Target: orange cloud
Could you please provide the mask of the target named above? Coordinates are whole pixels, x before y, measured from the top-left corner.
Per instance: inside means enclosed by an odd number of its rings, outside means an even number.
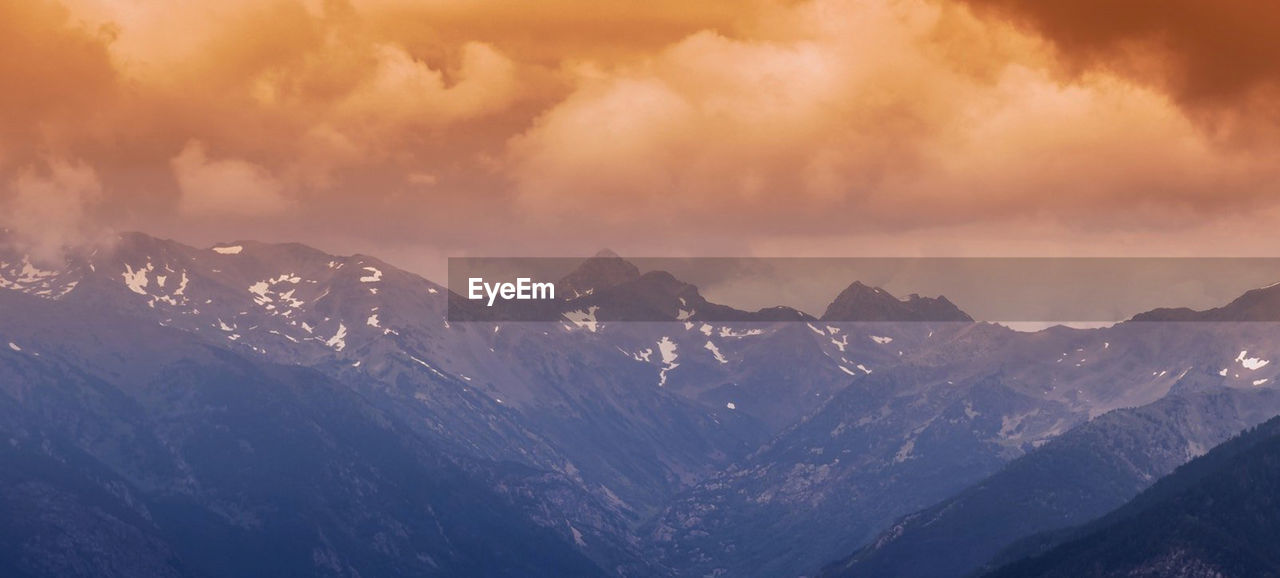
[[[792,9],[768,24],[773,40],[738,39],[707,32],[691,35],[642,64],[609,71],[581,68],[575,92],[542,115],[511,147],[511,172],[526,210],[551,218],[578,219],[570,207],[600,205],[626,209],[596,212],[590,221],[605,231],[635,219],[694,223],[742,234],[755,231],[786,232],[799,225],[816,234],[846,229],[895,229],[1049,212],[1070,220],[1093,218],[1100,211],[1158,209],[1140,220],[1186,218],[1186,207],[1205,208],[1244,202],[1259,199],[1280,174],[1270,162],[1275,149],[1258,156],[1216,147],[1166,95],[1123,76],[1099,71],[1063,82],[1055,70],[1054,52],[1037,38],[999,21],[982,21],[967,13],[928,1],[862,2],[818,0]],[[974,57],[994,60],[975,67]],[[962,60],[951,48],[964,47]]]
[[[1111,23],[1054,1],[1034,6],[1011,0],[766,0],[697,2],[662,0],[629,5],[571,0],[509,1],[294,0],[154,3],[141,0],[0,1],[0,85],[22,88],[0,92],[0,201],[18,199],[22,172],[51,158],[75,159],[95,175],[99,201],[80,213],[118,226],[199,239],[285,236],[364,249],[431,245],[433,250],[563,250],[581,246],[645,247],[652,252],[687,252],[689,247],[798,246],[853,236],[891,240],[954,228],[988,231],[992,239],[1027,220],[1061,225],[1030,228],[1061,235],[1111,229],[1172,238],[1195,221],[1241,222],[1253,211],[1272,211],[1280,176],[1280,145],[1246,126],[1266,110],[1275,52],[1213,48],[1227,36],[1189,28],[1200,8],[1181,7],[1176,16],[1150,16],[1127,8]],[[1270,46],[1232,1],[1223,15],[1204,15],[1261,50]],[[1233,55],[1240,60],[1219,82],[1208,64]],[[1201,85],[1217,86],[1214,107],[1201,106]],[[655,242],[657,225],[671,231]]]
[[[1280,34],[1280,5],[1252,0],[1220,0],[1212,3],[1189,0],[1139,0],[1120,3],[1103,0],[962,0],[970,4],[1026,24],[1048,38],[1079,66],[1105,65],[1127,67],[1136,72],[1154,74],[1180,99],[1195,103],[1238,104],[1241,96],[1256,90],[1280,88]]]
[[[62,5],[42,0],[33,0],[28,2],[0,1],[0,86],[4,87],[0,92],[0,170],[15,170],[49,153],[49,148],[77,139],[79,132],[94,128],[95,107],[113,99],[119,80],[110,59],[109,47],[117,32],[114,27],[105,24],[96,27],[80,22]]]
[[[178,210],[184,215],[200,218],[234,216],[249,217],[272,216],[287,212],[294,204],[284,196],[283,185],[263,168],[238,159],[210,160],[200,142],[192,141],[171,161],[181,194]]]

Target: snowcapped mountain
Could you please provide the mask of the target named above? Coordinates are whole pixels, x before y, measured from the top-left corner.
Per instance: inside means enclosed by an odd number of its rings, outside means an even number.
[[[1100,414],[1162,400],[1189,371],[1211,372],[1227,390],[1251,391],[1275,387],[1280,336],[1271,324],[1131,322],[1100,330],[1053,329],[1029,334],[974,321],[943,297],[901,299],[855,282],[818,318],[784,306],[748,313],[710,302],[695,287],[661,271],[644,272],[610,252],[597,255],[560,280],[553,321],[449,321],[449,290],[370,256],[333,256],[301,245],[233,242],[202,249],[131,233],[112,246],[70,255],[65,263],[40,265],[18,252],[0,252],[0,368],[11,373],[4,425],[23,450],[5,459],[57,461],[74,452],[84,467],[55,480],[67,499],[87,500],[74,481],[88,479],[112,495],[112,508],[140,501],[160,508],[176,491],[187,497],[168,522],[132,523],[130,545],[152,553],[148,567],[191,573],[163,561],[203,555],[168,535],[192,519],[180,513],[252,528],[281,506],[274,494],[251,503],[237,496],[269,474],[280,489],[292,479],[289,470],[272,470],[250,451],[290,432],[314,432],[267,455],[285,464],[291,447],[310,447],[297,460],[297,472],[329,471],[338,485],[315,488],[305,508],[323,508],[342,493],[377,487],[387,502],[365,502],[388,535],[372,553],[357,543],[365,530],[299,518],[294,526],[324,528],[323,536],[258,533],[256,540],[303,540],[308,552],[279,562],[339,576],[393,562],[406,571],[470,572],[487,547],[416,549],[414,525],[438,515],[392,516],[397,502],[440,515],[436,492],[392,499],[421,482],[445,494],[465,485],[493,518],[543,550],[551,573],[574,573],[583,559],[599,573],[618,575],[784,575],[810,572],[857,549],[901,517],[939,502]],[[443,540],[456,545],[472,528],[441,523]],[[241,571],[193,558],[191,567],[216,576]],[[513,561],[491,574],[527,571]],[[329,460],[325,447],[344,452],[346,462]],[[222,470],[249,472],[234,480],[217,477]],[[154,448],[128,457],[140,442]],[[400,460],[430,468],[395,467]]]
[[[0,565],[8,575],[91,576],[188,576],[270,574],[349,576],[377,571],[405,575],[599,575],[601,568],[552,529],[521,514],[522,505],[476,474],[496,467],[492,463],[447,452],[412,432],[407,422],[371,403],[364,393],[311,368],[274,363],[255,355],[215,346],[203,337],[90,303],[58,302],[12,292],[0,294],[5,349],[0,350],[0,464],[0,506],[4,511]],[[513,545],[497,550],[491,539]]]
[[[938,331],[923,343],[905,346],[899,363],[855,379],[812,413],[754,453],[682,494],[647,528],[655,558],[694,574],[769,576],[808,573],[857,549],[899,518],[936,503],[996,473],[1006,463],[1109,411],[1150,404],[1167,397],[1190,371],[1211,373],[1225,390],[1275,389],[1271,354],[1280,344],[1280,327],[1264,323],[1129,323],[1102,330],[1055,329],[1027,335],[987,324],[964,324]],[[1225,413],[1200,426],[1218,432],[1241,424]]]
[[[812,392],[837,390],[849,376],[824,355],[820,384],[794,378],[806,386],[791,404],[767,403],[768,389],[785,394],[785,385],[767,379],[779,370],[757,380],[739,365],[755,349],[773,350],[756,342],[788,338],[811,344],[818,336],[785,324],[744,327],[681,320],[659,326],[596,324],[567,315],[561,323],[448,323],[446,289],[366,256],[335,257],[301,246],[237,242],[201,249],[130,233],[112,247],[69,260],[64,266],[39,269],[21,256],[6,256],[5,285],[12,293],[48,301],[47,310],[114,310],[134,322],[172,329],[207,345],[264,362],[311,368],[348,387],[433,446],[467,458],[520,465],[519,474],[478,471],[513,499],[528,499],[529,514],[608,567],[646,567],[630,528],[674,493],[726,465],[820,402]],[[616,292],[602,291],[590,305],[573,302],[566,309],[624,303],[628,295],[653,294],[652,304],[671,297],[673,320],[679,297],[709,313],[721,310],[669,276],[653,274],[632,279]],[[69,319],[66,340],[20,333],[11,318],[0,331],[14,350],[77,352],[81,364],[97,364],[94,343],[78,345]],[[716,376],[717,387],[705,387],[698,375]]]

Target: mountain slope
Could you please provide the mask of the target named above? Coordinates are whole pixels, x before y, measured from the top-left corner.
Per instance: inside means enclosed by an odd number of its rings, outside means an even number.
[[[1280,344],[1280,327],[1266,323],[1127,323],[1099,330],[1052,329],[1027,335],[984,324],[933,324],[935,330],[907,339],[922,323],[833,324],[852,344],[865,338],[898,354],[898,364],[883,365],[833,396],[809,417],[781,433],[765,447],[679,496],[648,530],[656,558],[673,567],[748,576],[807,574],[866,545],[899,518],[942,501],[999,470],[1005,463],[1110,410],[1147,405],[1178,391],[1178,383],[1192,372],[1211,373],[1219,388],[1250,391],[1275,389],[1275,370],[1271,354]],[[1226,414],[1207,428],[1222,437],[1247,425]],[[1141,488],[1135,485],[1113,499],[1121,500]],[[1179,457],[1164,469],[1190,457],[1181,447]]]
[[[1250,290],[1226,305],[1202,311],[1198,311],[1187,308],[1160,308],[1134,316],[1133,321],[1156,321],[1237,322],[1241,321],[1256,322],[1280,322],[1280,283],[1266,287]]]
[[[1126,505],[1073,533],[1070,539],[1047,553],[1003,567],[987,576],[1202,576],[1243,577],[1280,575],[1280,559],[1274,546],[1280,538],[1280,427],[1280,418],[1275,418],[1227,442],[1175,471]]]
[[[1021,415],[1025,419],[1018,434],[1034,438],[1060,425],[1069,416],[1060,406],[1046,405],[995,377],[959,378],[953,368],[902,367],[877,372],[857,380],[814,414],[738,464],[689,491],[665,511],[651,531],[658,557],[674,567],[692,567],[696,573],[765,576],[802,574],[867,540],[870,533],[904,514],[934,502],[995,471],[1021,444],[999,415]]]
[[[0,351],[1,439],[5,439],[0,479],[0,532],[7,536],[0,557],[6,575],[56,576],[151,575],[216,576],[271,575],[599,575],[603,571],[555,533],[522,516],[512,503],[467,472],[479,463],[461,464],[415,436],[404,424],[371,406],[359,394],[311,369],[274,364],[211,345],[194,336],[105,311],[40,300],[18,294],[2,294],[0,304],[5,322],[2,338],[12,345]]]
[[[967,576],[1015,540],[1040,532],[1083,523],[1124,503],[1157,478],[1241,430],[1280,413],[1280,396],[1273,390],[1250,391],[1223,388],[1217,375],[1196,374],[1186,376],[1171,395],[1144,407],[1113,411],[1075,428],[955,496],[901,520],[857,554],[826,569],[825,576]]]

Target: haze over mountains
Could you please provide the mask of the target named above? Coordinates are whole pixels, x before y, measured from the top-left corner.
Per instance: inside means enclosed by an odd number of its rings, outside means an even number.
[[[787,307],[741,312],[707,301],[697,288],[661,271],[643,272],[614,254],[600,254],[561,280],[556,322],[449,321],[447,289],[368,256],[335,257],[301,245],[236,242],[203,249],[130,233],[111,248],[72,254],[64,266],[39,266],[17,251],[0,255],[0,511],[0,567],[18,576],[454,575],[787,576],[827,572],[861,575],[962,575],[981,568],[1020,539],[1086,522],[1127,501],[1178,466],[1279,411],[1280,333],[1273,324],[1236,321],[1275,318],[1280,288],[1251,291],[1230,314],[1153,313],[1107,329],[1022,333],[972,319],[944,297],[896,297],[853,280],[819,318]],[[928,569],[913,553],[945,541]],[[974,520],[995,521],[977,533]]]

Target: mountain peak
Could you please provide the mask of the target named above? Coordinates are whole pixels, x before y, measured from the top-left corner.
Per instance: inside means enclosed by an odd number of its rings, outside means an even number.
[[[633,264],[620,257],[609,249],[603,249],[594,256],[585,260],[573,271],[558,281],[557,293],[574,298],[592,293],[598,290],[609,288],[638,279],[640,275],[639,269]]]
[[[854,281],[836,297],[820,319],[828,321],[972,321],[974,320],[944,297],[932,298],[912,294],[905,300],[899,299],[883,289],[867,285],[859,281]]]

